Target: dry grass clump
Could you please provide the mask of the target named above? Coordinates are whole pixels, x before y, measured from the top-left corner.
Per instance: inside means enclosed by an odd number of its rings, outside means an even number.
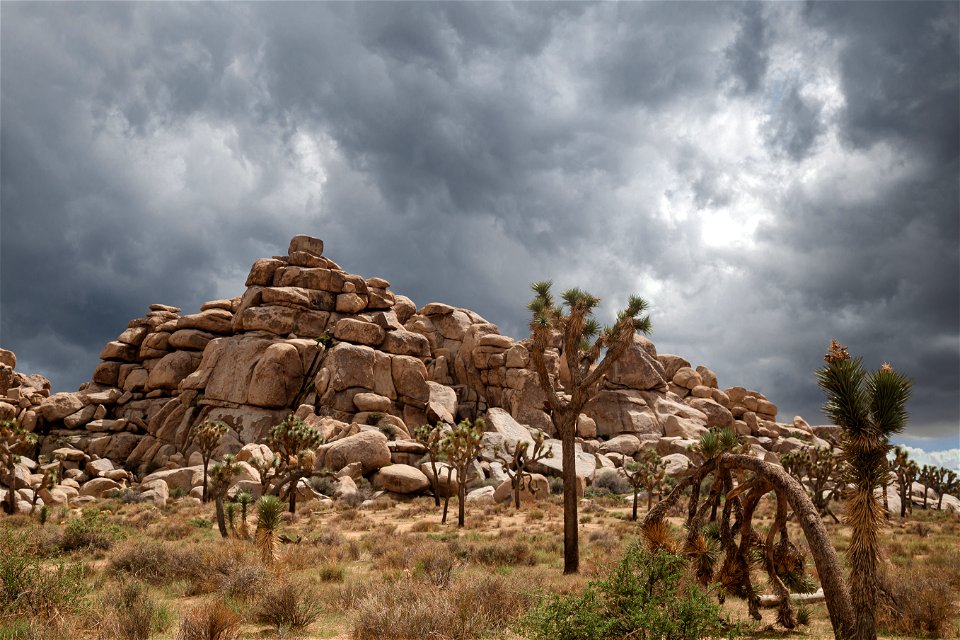
[[[241,618],[224,603],[218,600],[214,600],[197,606],[189,611],[182,619],[176,640],[235,640],[240,637],[241,625]]]
[[[198,595],[221,591],[242,599],[249,599],[257,592],[266,572],[255,558],[253,547],[240,541],[211,541],[184,546],[166,542],[143,540],[122,545],[110,558],[110,567],[113,571],[129,575],[154,584],[169,584],[176,581],[185,581],[188,585],[188,595]]]
[[[300,582],[276,581],[263,591],[256,608],[255,618],[258,623],[267,624],[280,633],[292,630],[302,630],[312,624],[320,617],[324,610],[323,600],[318,590],[308,583]]]
[[[116,637],[126,640],[148,640],[154,632],[163,631],[170,623],[170,616],[167,610],[159,606],[143,583],[135,580],[125,580],[120,583],[115,591],[108,600],[113,616],[116,627]]]
[[[880,611],[879,626],[888,633],[913,637],[937,638],[950,637],[957,632],[954,621],[960,613],[956,600],[956,595],[960,586],[960,553],[945,552],[932,561],[928,558],[928,563],[893,569],[887,579],[888,591],[891,601]]]
[[[419,580],[409,579],[375,585],[358,603],[352,633],[353,640],[371,640],[382,638],[384,629],[390,629],[390,637],[396,640],[418,640],[425,638],[464,640],[483,637],[506,630],[531,604],[532,596],[517,590],[515,586],[500,576],[482,575],[478,576],[464,576],[453,582],[448,589],[437,590]]]

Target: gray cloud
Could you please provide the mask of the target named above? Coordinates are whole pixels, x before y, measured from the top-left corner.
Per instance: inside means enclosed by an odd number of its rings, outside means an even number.
[[[951,3],[790,5],[669,3],[595,4],[413,3],[178,4],[2,4],[2,33],[0,341],[17,352],[24,369],[43,371],[61,388],[74,388],[90,375],[100,347],[154,301],[195,309],[206,299],[240,294],[247,267],[256,258],[281,252],[294,232],[324,237],[330,256],[355,273],[384,276],[419,304],[439,300],[475,309],[513,336],[525,333],[529,281],[553,277],[559,286],[586,285],[603,297],[605,319],[635,290],[653,300],[657,346],[715,368],[724,384],[758,388],[779,404],[787,419],[796,412],[818,422],[820,397],[811,377],[831,336],[845,340],[873,367],[888,359],[916,380],[913,437],[956,438],[960,381],[957,221],[957,8]]]

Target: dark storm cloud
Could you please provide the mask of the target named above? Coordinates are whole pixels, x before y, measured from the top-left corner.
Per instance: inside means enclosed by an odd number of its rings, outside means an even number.
[[[818,136],[825,130],[821,118],[821,105],[802,96],[797,86],[792,84],[779,99],[766,128],[767,144],[777,153],[784,153],[793,160],[801,160],[809,154]]]
[[[421,305],[434,299],[475,309],[515,337],[525,332],[529,281],[553,277],[559,286],[586,285],[605,298],[604,320],[635,290],[654,300],[657,345],[717,369],[723,384],[757,387],[780,404],[785,419],[798,412],[818,423],[820,398],[811,378],[830,336],[844,339],[874,367],[887,358],[916,379],[918,435],[949,435],[958,417],[957,148],[957,8],[953,3],[784,5],[700,3],[548,4],[466,3],[0,4],[2,15],[2,237],[2,344],[17,351],[24,369],[45,371],[59,388],[74,388],[89,376],[101,346],[155,301],[195,310],[206,299],[239,294],[250,262],[283,251],[291,234],[306,232],[325,238],[328,254],[352,272],[385,277]],[[710,236],[753,215],[759,221],[728,232],[732,245]]]
[[[767,50],[767,30],[763,15],[765,4],[756,2],[742,4],[737,36],[733,43],[725,52],[729,65],[729,70],[733,78],[737,90],[749,94],[757,93],[765,78],[769,61]]]

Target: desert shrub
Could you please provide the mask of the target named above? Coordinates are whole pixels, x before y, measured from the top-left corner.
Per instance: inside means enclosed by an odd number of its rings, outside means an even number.
[[[333,478],[326,475],[314,476],[309,479],[309,483],[312,488],[319,493],[325,496],[332,496],[337,488]]]
[[[447,638],[461,640],[485,637],[504,631],[530,604],[530,596],[518,590],[502,577],[492,575],[466,576],[452,583],[450,588],[437,591],[416,580],[403,580],[375,585],[356,603],[357,611],[352,632],[353,640],[371,640],[383,637],[383,629],[390,629],[390,637],[399,640],[419,640],[423,638]]]
[[[535,557],[534,550],[528,542],[523,540],[512,540],[502,539],[493,541],[473,544],[466,547],[457,554],[469,561],[489,566],[518,565],[535,565]]]
[[[323,582],[343,582],[345,575],[345,570],[341,565],[333,564],[324,564],[319,567],[317,571],[318,578]]]
[[[436,553],[427,554],[420,558],[416,566],[416,571],[418,575],[423,575],[434,585],[440,588],[445,588],[449,585],[453,571],[457,563],[457,558],[449,549],[441,547]]]
[[[950,637],[954,630],[954,620],[960,612],[955,600],[956,590],[948,586],[951,580],[935,567],[916,564],[912,566],[894,570],[888,577],[887,588],[890,599],[886,607],[882,607],[877,620],[881,630],[891,634],[931,638]]]
[[[82,549],[92,549],[107,550],[116,542],[124,537],[123,529],[118,525],[110,522],[106,514],[96,509],[85,509],[80,517],[70,519],[66,524],[58,546],[63,552],[70,552]]]
[[[21,532],[2,527],[0,533],[0,620],[30,619],[45,622],[78,613],[84,608],[88,587],[84,578],[84,568],[82,564],[65,562],[55,559],[45,562]]]
[[[171,615],[168,609],[155,601],[143,583],[135,580],[122,581],[109,600],[117,625],[117,637],[127,640],[147,640],[155,633],[163,632],[171,623]]]
[[[632,493],[633,488],[627,480],[616,469],[603,469],[596,473],[592,486],[596,490],[605,490],[612,494],[621,494]]]
[[[738,629],[729,627],[720,616],[720,608],[686,573],[687,559],[665,552],[652,553],[635,543],[627,551],[625,556],[605,579],[591,581],[582,593],[553,596],[527,615],[521,625],[532,640],[593,640],[622,638],[694,639],[722,635],[737,636]]]
[[[268,624],[280,633],[292,630],[302,630],[317,620],[323,612],[323,601],[318,591],[309,584],[282,581],[272,585],[264,591],[259,600],[256,611],[256,621],[263,624]]]
[[[194,608],[182,618],[178,634],[176,640],[234,640],[240,637],[241,618],[224,603],[218,600],[212,602],[204,603]]]
[[[201,517],[191,518],[192,519],[187,520],[187,524],[192,527],[199,529],[212,529],[213,521],[209,519]]]
[[[556,476],[552,476],[548,478],[549,491],[553,495],[563,495],[563,478]]]

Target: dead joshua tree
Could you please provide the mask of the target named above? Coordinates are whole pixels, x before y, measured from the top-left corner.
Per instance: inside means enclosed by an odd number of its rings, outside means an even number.
[[[532,473],[527,470],[530,464],[543,459],[553,458],[553,450],[545,446],[545,434],[538,430],[533,435],[533,445],[532,450],[528,441],[517,441],[512,445],[506,441],[501,444],[495,454],[503,464],[512,485],[515,507],[518,511],[521,507],[521,493],[525,483],[528,491],[535,494],[536,490],[532,485]]]
[[[648,512],[652,507],[653,492],[660,487],[664,477],[666,468],[666,463],[662,461],[660,455],[652,449],[642,449],[638,454],[639,460],[624,463],[623,468],[625,474],[633,489],[632,520],[636,521],[638,517],[638,495],[641,488],[647,489],[647,506]]]
[[[708,509],[720,499],[723,505],[718,524],[721,551],[724,555],[718,579],[726,592],[746,597],[751,616],[759,618],[758,601],[751,582],[752,559],[758,556],[779,601],[778,622],[789,628],[795,624],[787,583],[802,585],[802,557],[790,540],[786,524],[789,508],[796,515],[817,569],[834,633],[839,637],[872,640],[876,639],[876,608],[881,586],[878,537],[884,514],[875,493],[884,479],[890,435],[902,429],[906,419],[905,405],[910,391],[910,381],[886,364],[874,373],[867,373],[859,359],[852,359],[846,349],[834,341],[825,359],[828,364],[816,372],[818,383],[828,396],[823,410],[841,429],[840,445],[845,469],[844,482],[849,485],[846,522],[853,529],[847,554],[851,581],[848,589],[835,551],[816,508],[803,486],[780,466],[737,452],[736,436],[726,430],[702,437],[699,449],[705,462],[691,469],[670,494],[648,513],[641,528],[650,545],[664,547],[672,545],[664,517],[689,488],[686,540],[682,548],[698,565],[698,577],[705,582],[713,578],[711,564],[701,560],[707,551],[702,529]],[[754,530],[753,518],[761,497],[773,491],[777,504],[776,518],[764,537]],[[710,487],[706,499],[701,499],[701,486]]]

